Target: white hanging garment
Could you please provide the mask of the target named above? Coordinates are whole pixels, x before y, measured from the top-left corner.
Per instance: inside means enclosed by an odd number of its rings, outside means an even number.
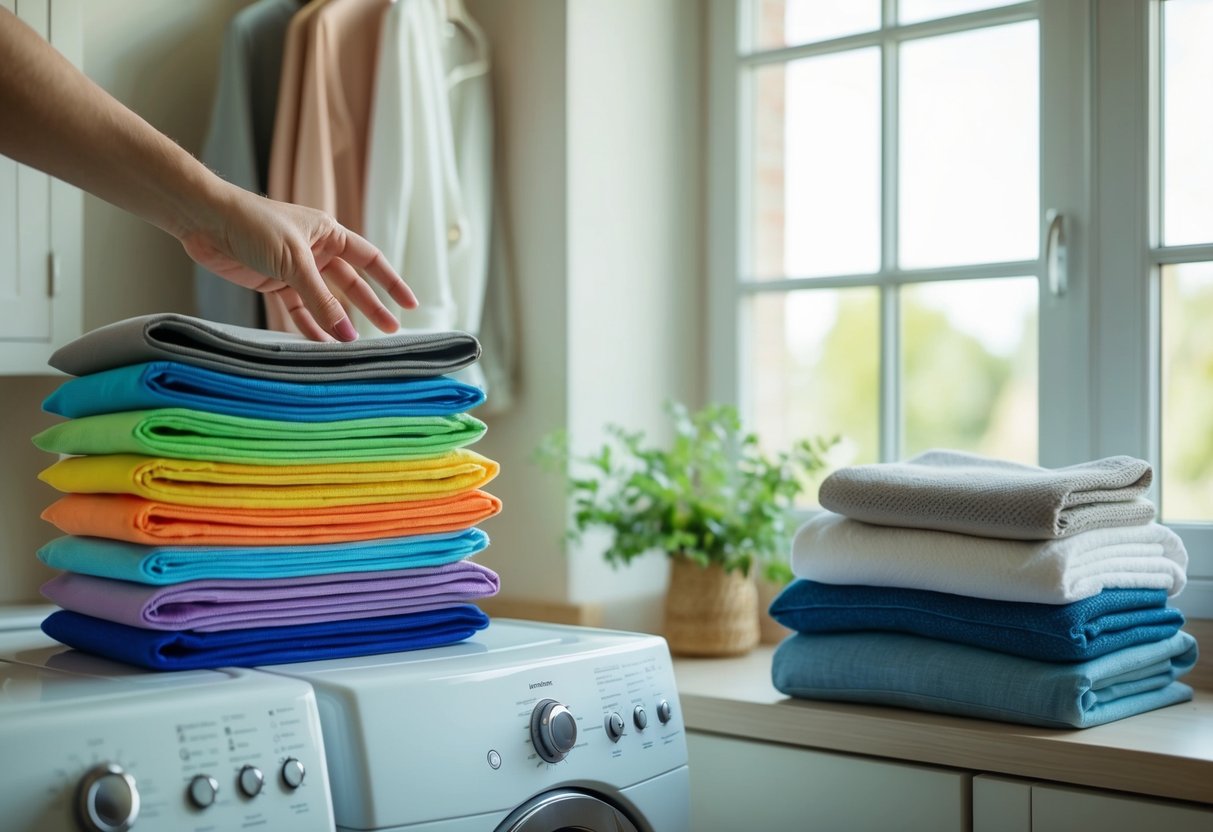
[[[462,329],[486,340],[484,356],[463,379],[490,389],[486,410],[501,410],[512,397],[513,334],[506,257],[490,255],[494,219],[492,148],[493,126],[487,50],[482,34],[462,9],[452,23],[439,0],[398,0],[387,10],[382,27],[368,146],[364,235],[384,253],[413,289],[422,305],[415,311],[402,311],[381,291],[380,296],[410,330]],[[356,310],[351,318],[364,338],[381,334]],[[486,308],[486,293],[494,302]]]

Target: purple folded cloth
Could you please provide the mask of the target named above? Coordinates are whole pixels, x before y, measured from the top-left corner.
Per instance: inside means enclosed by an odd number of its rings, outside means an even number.
[[[198,580],[160,587],[65,572],[43,585],[42,595],[65,609],[131,626],[160,630],[191,630],[211,632],[259,627],[293,625],[425,611],[493,595],[499,590],[499,578],[492,570],[470,561],[460,561],[442,566],[360,573],[345,573],[262,580]]]

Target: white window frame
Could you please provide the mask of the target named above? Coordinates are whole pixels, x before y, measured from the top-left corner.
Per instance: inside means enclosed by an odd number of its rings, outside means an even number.
[[[1029,2],[903,27],[896,38],[878,32],[739,56],[745,39],[744,0],[711,0],[708,35],[708,257],[709,394],[714,401],[744,401],[738,350],[745,342],[741,309],[751,292],[862,285],[881,286],[882,357],[880,419],[881,459],[895,459],[900,447],[897,378],[897,294],[885,288],[925,280],[1036,275],[1039,281],[1039,462],[1051,468],[1118,453],[1147,458],[1159,471],[1159,267],[1164,264],[1213,260],[1213,246],[1160,247],[1156,164],[1159,135],[1159,64],[1155,50],[1159,0]],[[897,88],[897,62],[891,59],[890,42],[1035,18],[1040,18],[1041,101],[1040,256],[1032,261],[909,271],[894,269],[897,173],[895,96],[882,95],[882,272],[877,276],[745,281],[744,223],[749,221],[744,114],[751,111],[739,78],[745,66],[808,56],[843,46],[882,45],[882,89]],[[1183,537],[1190,553],[1189,586],[1176,602],[1189,616],[1213,617],[1213,524],[1172,525]],[[1051,208],[1067,216],[1068,286],[1063,296],[1053,296],[1044,280],[1044,215]],[[895,20],[895,0],[882,0],[884,20]],[[1161,497],[1157,476],[1151,498]]]

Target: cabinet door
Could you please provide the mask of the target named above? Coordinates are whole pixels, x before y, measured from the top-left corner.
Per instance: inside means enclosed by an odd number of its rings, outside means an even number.
[[[81,334],[83,303],[82,257],[83,227],[83,195],[78,189],[0,155],[0,374],[47,374],[47,361],[54,350]],[[0,6],[14,12],[70,61],[80,67],[83,54],[82,11],[79,0],[0,0]]]
[[[48,339],[51,333],[51,302],[48,277],[50,249],[50,176],[0,156],[0,334],[5,340]],[[50,13],[48,0],[0,0],[0,5],[17,13],[20,18],[44,37],[50,37]]]
[[[973,778],[973,832],[1071,832],[1076,829],[1095,830],[1099,832],[1140,832],[1144,830],[1165,830],[1169,832],[1213,832],[1213,807],[1129,795],[1116,792],[1062,786],[988,775],[980,775]]]
[[[1210,832],[1213,828],[1213,808],[1181,803],[1127,796],[1115,793],[1033,784],[1031,801],[1032,815],[1032,832],[1070,832],[1075,829],[1098,830],[1102,832],[1139,832],[1143,830],[1164,830],[1168,832]]]
[[[845,830],[852,832],[896,830],[900,832],[959,832],[968,828],[971,777],[963,772],[890,762],[691,732],[687,733],[693,828],[697,832],[735,832],[742,830]]]

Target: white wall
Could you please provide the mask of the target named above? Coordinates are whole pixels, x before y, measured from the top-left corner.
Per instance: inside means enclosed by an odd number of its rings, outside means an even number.
[[[208,119],[223,25],[243,3],[238,0],[90,0],[81,4],[84,21],[84,71],[103,87],[192,152],[199,151]],[[84,197],[84,327],[91,328],[123,317],[157,311],[191,311],[190,262],[173,238],[92,196]],[[36,474],[54,460],[31,446],[28,437],[57,420],[41,412],[40,403],[59,381],[49,377],[0,377],[0,398],[4,403],[0,417],[0,527],[4,532],[4,547],[0,552],[0,603],[38,600],[37,587],[53,573],[37,562],[33,552],[56,532],[37,516],[55,497],[55,491],[37,481]]]
[[[702,316],[700,217],[701,9],[697,3],[642,0],[570,0],[568,25],[569,219],[569,433],[574,450],[591,451],[603,442],[602,427],[609,422],[644,430],[656,439],[669,435],[662,404],[669,399],[695,404],[700,397],[698,322]],[[658,552],[616,571],[601,559],[602,541],[589,539],[572,553],[569,600],[607,602],[608,623],[651,630],[659,626],[660,602],[667,583],[667,558]]]
[[[504,515],[486,525],[494,543],[481,559],[501,573],[503,597],[603,605],[607,626],[641,629],[658,628],[667,567],[660,553],[616,572],[601,560],[601,538],[573,550],[565,543],[566,501],[559,478],[536,467],[529,458],[547,431],[565,428],[575,448],[590,449],[603,440],[602,425],[611,421],[659,434],[666,427],[661,405],[667,398],[697,403],[701,397],[700,279],[701,8],[689,0],[509,0],[482,0],[469,6],[494,43],[495,92],[499,106],[498,142],[515,241],[524,380],[518,409],[490,421],[488,434],[479,448],[502,463],[502,477],[489,488],[505,501]]]

